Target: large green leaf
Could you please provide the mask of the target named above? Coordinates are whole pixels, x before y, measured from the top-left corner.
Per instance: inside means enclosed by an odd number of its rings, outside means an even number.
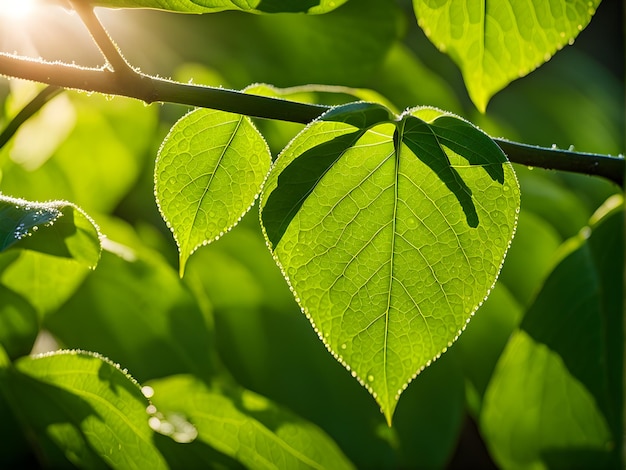
[[[155,168],[155,192],[161,213],[174,234],[180,252],[180,273],[182,277],[188,257],[198,248],[218,238],[235,225],[250,208],[257,196],[271,164],[271,154],[262,136],[247,117],[215,110],[199,109],[185,116],[174,125],[160,149]]]
[[[461,119],[430,108],[417,108],[397,118],[380,105],[358,103],[335,108],[298,135],[279,157],[262,191],[261,218],[269,245],[302,308],[327,348],[373,395],[390,423],[399,397],[409,382],[451,345],[492,288],[514,232],[519,206],[519,190],[513,170],[496,144],[485,134]]]
[[[236,459],[251,469],[283,468],[288,469],[345,469],[353,467],[337,446],[324,432],[314,425],[277,406],[269,400],[255,393],[233,385],[224,387],[209,387],[203,382],[192,376],[181,375],[151,382],[150,386],[154,389],[153,401],[159,413],[152,421],[153,428],[159,430],[164,425],[171,429],[172,417],[184,417],[194,423],[198,433],[198,439],[225,454]]]
[[[345,3],[348,0],[181,0],[98,0],[90,2],[95,6],[115,8],[151,8],[186,13],[209,13],[227,10],[239,10],[254,13],[281,13],[294,12],[316,14],[326,13]],[[47,0],[53,3],[66,3],[61,0]]]
[[[472,0],[458,0],[436,1],[412,0],[418,23],[428,37],[440,50],[449,54],[461,69],[469,94],[477,107],[484,112],[490,97],[514,80],[526,75],[545,62],[560,49],[573,41],[579,33],[589,22],[601,0],[575,0],[551,2],[536,2],[529,0],[506,0],[499,2],[491,2]]]
[[[41,456],[51,468],[67,468],[70,462],[84,468],[166,468],[164,460],[152,442],[153,431],[149,428],[146,410],[149,403],[134,380],[117,365],[98,355],[77,351],[64,351],[42,356],[23,358],[16,363],[15,368],[4,369],[0,375],[0,389],[14,409],[29,434],[37,437]]]
[[[73,204],[63,201],[55,201],[43,203],[8,197],[0,194],[0,252],[13,246],[49,254],[60,257],[73,259],[93,268],[97,265],[100,255],[101,248],[99,231],[94,222],[82,211]]]
[[[500,359],[486,393],[481,419],[484,435],[495,458],[504,468],[618,468],[622,434],[623,386],[623,270],[624,264],[623,231],[624,216],[621,196],[611,199],[587,229],[566,244],[563,257],[546,281],[535,301],[527,312],[519,330],[512,337]]]

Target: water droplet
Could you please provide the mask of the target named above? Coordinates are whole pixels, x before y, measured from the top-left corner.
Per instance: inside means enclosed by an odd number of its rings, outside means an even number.
[[[344,342],[343,345],[342,343],[340,347],[343,351],[344,350],[348,347],[347,346]]]
[[[373,382],[374,380],[374,376],[370,374],[367,378],[369,382]]]

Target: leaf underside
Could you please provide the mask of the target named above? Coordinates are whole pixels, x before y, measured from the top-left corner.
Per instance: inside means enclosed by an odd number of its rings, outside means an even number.
[[[414,377],[450,346],[493,286],[514,231],[519,207],[519,189],[513,170],[499,148],[488,136],[459,118],[426,107],[404,113],[398,120],[379,106],[360,103],[338,107],[300,133],[280,155],[261,194],[261,218],[268,243],[303,310],[328,349],[373,395],[390,424],[400,394]]]
[[[580,32],[587,26],[601,0],[574,0],[551,2],[536,2],[529,0],[508,0],[500,2],[479,2],[471,0],[455,0],[444,2],[429,2],[414,0],[413,4],[418,23],[430,40],[443,52],[448,53],[461,69],[467,89],[475,105],[483,112],[492,96],[514,80],[526,75],[548,60],[567,44],[571,44]]]
[[[56,201],[41,203],[0,195],[0,253],[12,247],[32,250],[60,257],[73,259],[91,268],[96,266],[100,257],[101,248],[99,230],[93,221],[82,211],[73,204],[63,201]]]

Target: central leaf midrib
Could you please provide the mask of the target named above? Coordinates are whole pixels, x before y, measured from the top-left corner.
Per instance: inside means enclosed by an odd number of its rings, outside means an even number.
[[[215,165],[214,170],[211,174],[207,183],[193,213],[193,219],[186,237],[185,247],[189,248],[191,236],[198,216],[198,214],[215,176],[220,167],[220,165],[232,143],[244,118],[243,116],[239,116],[234,129],[229,138]]]
[[[394,165],[393,184],[394,190],[393,207],[391,221],[390,267],[389,274],[389,278],[388,297],[385,315],[384,342],[383,347],[383,372],[388,410],[392,408],[390,401],[390,395],[387,370],[388,364],[388,351],[389,321],[390,311],[392,300],[392,292],[394,276],[395,260],[396,230],[396,223],[398,204],[398,197],[399,175],[402,136],[404,127],[404,120],[398,127],[395,134],[394,157]]]

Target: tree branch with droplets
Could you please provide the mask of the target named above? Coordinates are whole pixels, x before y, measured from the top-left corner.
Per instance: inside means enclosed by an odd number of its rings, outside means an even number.
[[[326,112],[330,107],[244,93],[239,91],[177,82],[144,74],[134,68],[126,61],[118,47],[98,19],[92,7],[84,2],[71,2],[107,62],[101,68],[86,68],[74,65],[36,59],[0,52],[0,75],[10,78],[18,78],[48,84],[54,89],[70,89],[133,98],[149,104],[157,102],[170,103],[215,109],[253,117],[307,124]],[[624,158],[607,155],[533,146],[498,138],[494,138],[511,162],[539,168],[565,171],[603,177],[623,188],[626,166]],[[2,134],[4,143],[23,121],[47,102],[53,95],[45,95],[46,100],[39,96],[18,115],[19,121],[10,123]]]

